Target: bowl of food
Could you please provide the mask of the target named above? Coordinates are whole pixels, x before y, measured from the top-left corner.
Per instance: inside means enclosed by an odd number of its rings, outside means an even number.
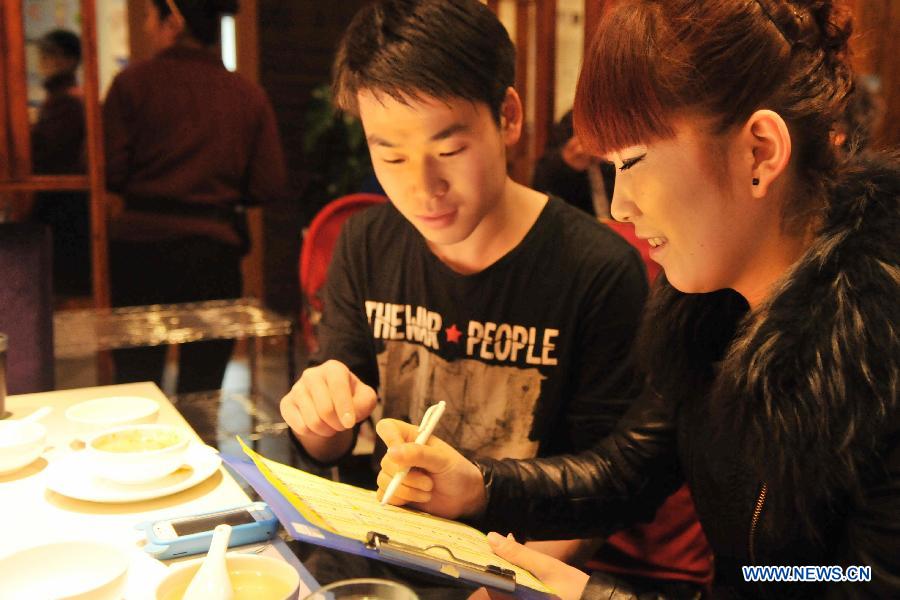
[[[0,474],[12,472],[24,467],[31,463],[39,457],[43,451],[47,435],[47,430],[42,424],[35,422],[7,421],[0,421]]]
[[[123,596],[130,559],[126,550],[109,544],[90,541],[71,541],[46,544],[14,553],[0,560],[0,599],[51,598],[62,600],[120,600]]]
[[[117,483],[133,484],[144,483],[165,477],[183,465],[190,441],[189,433],[185,428],[169,425],[151,424],[118,427],[97,433],[87,439],[85,451],[94,474]]]
[[[227,554],[226,565],[233,592],[233,600],[296,600],[299,592],[300,578],[295,568],[285,561],[264,556],[245,554]],[[181,563],[170,567],[170,571],[157,585],[154,598],[158,600],[182,600],[185,591],[202,563],[203,558]]]
[[[80,434],[87,435],[114,427],[129,425],[148,424],[156,422],[159,410],[159,404],[154,400],[138,396],[115,396],[91,399],[71,406],[65,412],[66,419],[75,425]]]

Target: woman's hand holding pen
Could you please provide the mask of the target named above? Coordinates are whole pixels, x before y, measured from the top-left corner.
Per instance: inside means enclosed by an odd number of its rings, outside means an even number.
[[[452,447],[432,435],[423,446],[414,443],[419,431],[416,426],[394,419],[382,419],[376,427],[377,432],[389,449],[382,461],[382,469],[378,476],[378,498],[381,498],[395,474],[407,468],[412,468],[390,500],[390,504],[405,505],[439,516],[452,519],[476,516],[484,510],[486,502],[484,483],[479,469]],[[529,570],[565,600],[574,600],[580,597],[589,578],[587,574],[550,556],[520,544],[510,537],[504,537],[496,533],[492,533],[487,537],[492,549],[497,555]],[[471,596],[470,600],[489,600],[496,597],[482,589]]]
[[[444,518],[472,517],[482,512],[487,504],[483,479],[478,468],[448,444],[433,436],[423,446],[414,443],[419,431],[416,426],[393,419],[382,419],[377,425],[376,430],[389,449],[381,463],[382,469],[377,478],[379,499],[381,498],[394,475],[406,468],[412,468],[388,503],[395,505],[406,505]]]

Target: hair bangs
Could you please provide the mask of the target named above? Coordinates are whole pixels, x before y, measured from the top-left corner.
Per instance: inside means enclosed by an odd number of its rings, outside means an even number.
[[[673,136],[672,120],[674,95],[666,82],[671,74],[661,72],[661,66],[671,62],[670,49],[666,49],[666,61],[661,60],[662,49],[656,46],[655,41],[659,39],[655,29],[661,25],[653,9],[636,3],[620,2],[602,14],[579,76],[574,106],[574,122],[575,132],[588,152],[595,155],[603,155],[619,149]]]

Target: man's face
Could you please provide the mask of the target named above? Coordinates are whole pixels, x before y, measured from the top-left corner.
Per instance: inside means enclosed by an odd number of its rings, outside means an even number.
[[[46,79],[61,73],[74,73],[77,67],[78,62],[74,59],[62,55],[58,53],[41,51],[39,54],[39,60],[38,69],[42,77]]]
[[[514,142],[504,128],[499,127],[486,104],[460,99],[441,100],[425,96],[403,103],[389,96],[364,90],[358,94],[360,116],[367,138],[376,176],[393,204],[432,245],[448,246],[465,242],[503,198],[506,180],[506,144]]]

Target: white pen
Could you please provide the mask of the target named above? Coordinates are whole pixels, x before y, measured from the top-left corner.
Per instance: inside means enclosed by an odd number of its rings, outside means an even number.
[[[446,405],[445,400],[440,402],[428,408],[423,416],[420,424],[418,428],[418,433],[414,442],[415,444],[422,445],[426,444],[438,423],[445,409]],[[395,474],[387,487],[385,492],[381,500],[381,505],[386,505],[399,487],[410,470],[407,468]]]

